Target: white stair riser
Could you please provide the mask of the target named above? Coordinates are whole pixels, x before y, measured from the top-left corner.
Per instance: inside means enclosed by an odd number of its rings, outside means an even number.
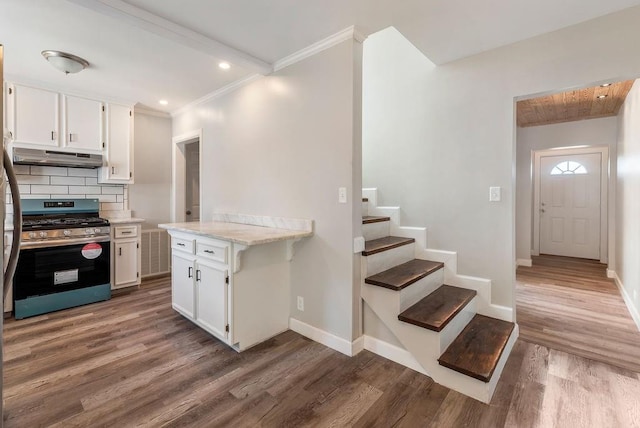
[[[440,269],[399,291],[400,304],[399,302],[400,312],[404,311],[422,299],[430,294],[442,285],[444,276],[443,269]]]
[[[362,203],[362,215],[364,216],[368,215],[368,202],[364,201]]]
[[[366,263],[366,271],[367,277],[384,271],[396,266],[414,259],[415,244],[411,243],[412,244],[405,245],[385,251],[384,251],[364,257],[364,263]]]
[[[377,239],[385,237],[390,236],[390,221],[385,221],[383,222],[379,222],[364,224],[362,228],[364,237],[366,241],[371,240]]]
[[[442,355],[455,339],[462,331],[471,320],[472,320],[476,313],[477,303],[478,298],[476,296],[453,318],[439,334],[440,348],[440,355]]]

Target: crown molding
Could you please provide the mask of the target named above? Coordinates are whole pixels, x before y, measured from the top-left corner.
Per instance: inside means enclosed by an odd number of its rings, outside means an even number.
[[[356,26],[351,26],[343,30],[313,44],[288,56],[277,61],[273,65],[273,72],[278,71],[286,67],[294,64],[343,42],[349,40],[354,40],[359,43],[363,43],[367,39],[367,35],[359,30]],[[170,116],[175,117],[194,107],[220,97],[236,90],[262,77],[264,77],[260,74],[253,74],[243,78],[210,93],[183,106],[171,112]]]
[[[117,19],[121,22],[127,22],[132,25],[172,41],[178,43],[219,59],[224,59],[235,65],[245,68],[250,71],[265,75],[272,72],[271,64],[240,50],[181,25],[120,0],[66,0],[72,3],[82,6],[94,11]]]
[[[134,107],[134,114],[142,114],[150,116],[158,117],[163,118],[169,118],[170,120],[171,116],[170,113],[153,109],[144,106],[136,105]]]
[[[296,52],[273,63],[273,67],[274,71],[278,71],[286,67],[301,61],[318,53],[330,48],[347,40],[353,39],[360,43],[363,43],[367,36],[355,26],[351,26]]]
[[[189,103],[175,110],[170,113],[171,117],[175,117],[185,112],[185,111],[209,101],[220,97],[236,90],[262,77],[260,74],[253,74],[231,83]]]

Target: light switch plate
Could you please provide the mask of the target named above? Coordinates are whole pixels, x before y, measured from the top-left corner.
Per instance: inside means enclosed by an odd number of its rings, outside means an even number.
[[[493,202],[497,202],[501,201],[501,187],[490,187],[489,201]]]
[[[347,188],[345,187],[340,187],[339,190],[339,203],[347,203]]]

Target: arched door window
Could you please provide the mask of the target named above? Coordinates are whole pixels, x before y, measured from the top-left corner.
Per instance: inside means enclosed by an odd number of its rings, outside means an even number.
[[[551,171],[551,175],[560,175],[583,174],[587,174],[587,169],[583,165],[578,162],[572,161],[564,161],[557,164]]]

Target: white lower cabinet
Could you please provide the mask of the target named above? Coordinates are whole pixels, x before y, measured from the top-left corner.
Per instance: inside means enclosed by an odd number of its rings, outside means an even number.
[[[207,329],[217,336],[227,338],[229,330],[227,309],[228,295],[227,289],[228,273],[227,269],[200,261],[196,261],[196,282],[195,287],[196,305],[196,314],[195,319]]]
[[[169,230],[171,237],[172,259],[172,307],[181,314],[203,329],[238,351],[242,351],[288,329],[290,296],[289,287],[289,267],[285,241],[249,247],[235,243],[188,233]]]
[[[189,318],[194,318],[195,314],[195,295],[194,284],[195,262],[195,257],[189,254],[178,251],[172,251],[172,307]]]
[[[111,252],[112,267],[111,278],[111,289],[113,290],[133,286],[138,286],[141,282],[140,274],[141,258],[141,226],[138,224],[120,224],[111,226],[112,235]]]

